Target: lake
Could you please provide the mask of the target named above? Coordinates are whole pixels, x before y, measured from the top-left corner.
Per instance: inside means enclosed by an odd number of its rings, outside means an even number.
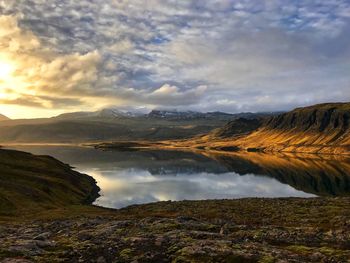
[[[304,197],[327,196],[350,196],[350,159],[343,157],[308,155],[296,155],[280,154],[276,155],[257,153],[214,154],[210,153],[198,154],[189,152],[171,151],[102,151],[87,147],[65,146],[11,146],[10,148],[42,155],[49,155],[71,165],[78,171],[93,176],[101,189],[101,197],[96,200],[95,205],[113,208],[120,208],[130,205],[161,201],[220,199],[228,199],[252,197]]]

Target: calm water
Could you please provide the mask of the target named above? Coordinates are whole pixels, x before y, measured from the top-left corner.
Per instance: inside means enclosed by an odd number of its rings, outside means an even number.
[[[37,154],[50,155],[73,166],[79,171],[93,176],[102,190],[101,195],[96,204],[107,207],[119,208],[134,204],[137,204],[168,200],[192,200],[215,199],[227,199],[249,197],[303,197],[326,196],[339,196],[350,195],[350,160],[346,159],[338,160],[321,158],[313,156],[274,156],[255,153],[233,156],[222,155],[208,156],[185,152],[157,151],[101,151],[90,148],[61,146],[18,146],[13,148]]]

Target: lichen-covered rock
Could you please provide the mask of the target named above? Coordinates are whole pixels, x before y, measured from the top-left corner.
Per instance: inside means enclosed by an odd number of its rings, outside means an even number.
[[[279,199],[206,200],[202,201],[165,202],[130,207],[115,211],[109,210],[107,214],[100,213],[62,219],[37,220],[22,222],[8,222],[0,229],[0,262],[91,262],[95,263],[124,262],[274,262],[347,262],[350,258],[350,198],[319,198],[313,199],[285,198]],[[306,209],[308,213],[301,213]]]

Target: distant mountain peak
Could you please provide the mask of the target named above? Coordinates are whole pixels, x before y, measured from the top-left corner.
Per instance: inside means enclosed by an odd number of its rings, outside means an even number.
[[[185,111],[179,111],[176,109],[168,110],[158,109],[154,109],[146,116],[149,118],[153,118],[175,120],[183,120],[204,119],[211,119],[230,120],[236,118],[236,115],[234,114],[219,112],[201,112],[189,110]]]
[[[143,114],[137,111],[130,111],[122,109],[114,108],[105,108],[100,110],[91,112],[85,111],[78,112],[66,113],[57,116],[54,118],[63,119],[71,119],[90,118],[108,118],[129,117],[135,117],[143,115]]]
[[[121,109],[115,108],[105,108],[101,110],[96,112],[98,116],[103,117],[135,117],[141,115],[137,112],[135,112]]]

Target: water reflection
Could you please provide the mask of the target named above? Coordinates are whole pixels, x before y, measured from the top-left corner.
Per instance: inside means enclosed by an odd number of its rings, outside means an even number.
[[[179,200],[226,199],[248,197],[303,197],[337,195],[350,195],[350,160],[345,158],[339,159],[331,157],[323,158],[315,156],[269,155],[256,153],[238,154],[198,154],[187,152],[163,151],[135,151],[131,152],[101,151],[89,148],[73,147],[26,146],[15,148],[39,154],[51,155],[74,166],[80,171],[94,176],[102,190],[102,196],[95,202],[99,205],[118,208],[133,204],[137,204],[163,200]]]
[[[320,156],[316,155],[298,154],[281,154],[243,153],[228,154],[230,155],[216,154],[210,154],[211,158],[216,160],[230,170],[242,175],[251,173],[268,176],[275,179],[284,184],[288,184],[294,188],[306,192],[321,196],[341,196],[350,195],[350,157],[326,155]]]
[[[229,199],[247,197],[274,197],[289,196],[310,197],[311,195],[294,189],[288,185],[284,185],[273,179],[266,177],[260,177],[253,175],[247,175],[243,177],[231,172],[220,174],[201,173],[169,175],[156,176],[145,170],[126,169],[118,172],[111,176],[106,175],[103,171],[96,171],[92,173],[103,190],[103,196],[96,201],[96,204],[109,207],[121,207],[133,204],[138,204],[156,201],[177,200]]]

